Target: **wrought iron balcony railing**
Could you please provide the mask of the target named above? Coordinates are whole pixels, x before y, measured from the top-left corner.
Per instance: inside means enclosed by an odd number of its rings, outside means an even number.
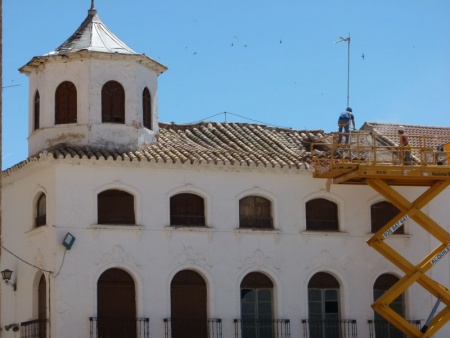
[[[165,338],[222,338],[222,320],[217,318],[200,319],[186,318],[164,318],[165,332]]]
[[[383,319],[378,320],[368,320],[370,338],[406,338],[406,335],[396,328],[391,324],[387,321]],[[408,320],[408,322],[420,330],[421,328],[421,320]]]
[[[303,334],[303,338],[357,338],[357,325],[356,320],[331,319],[327,320],[304,319],[302,320]]]
[[[128,338],[132,337],[143,338],[149,338],[149,318],[144,318],[140,317],[136,318],[122,317],[90,317],[90,338]]]
[[[45,320],[35,319],[37,320],[33,320],[20,323],[20,333],[21,338],[46,338],[47,336],[47,325],[48,321],[44,319]]]
[[[235,332],[234,337],[237,338],[290,338],[290,320],[288,319],[257,320],[248,319],[234,319],[235,328]]]

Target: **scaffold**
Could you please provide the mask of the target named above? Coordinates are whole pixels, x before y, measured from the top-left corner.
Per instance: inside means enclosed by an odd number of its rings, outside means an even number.
[[[337,134],[318,140],[310,145],[314,169],[313,177],[327,179],[330,184],[366,185],[371,187],[401,211],[370,238],[366,243],[376,250],[406,274],[371,305],[374,310],[409,337],[431,337],[450,320],[450,290],[425,274],[450,252],[450,234],[430,217],[421,210],[427,204],[450,185],[450,137],[441,137],[433,135],[409,136],[409,147],[400,146],[399,135],[384,135],[360,132],[351,134],[351,141],[347,144],[336,144]],[[409,219],[411,219],[441,243],[416,265],[412,263],[386,243],[386,239],[405,223]],[[418,283],[438,300],[425,324],[420,330],[392,309],[390,304],[415,283]],[[415,186],[428,187],[415,201],[409,201],[394,186]],[[410,152],[409,161],[405,160],[405,152]]]

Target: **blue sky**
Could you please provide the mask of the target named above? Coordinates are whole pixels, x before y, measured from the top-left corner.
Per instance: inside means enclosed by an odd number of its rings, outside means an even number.
[[[353,109],[358,129],[366,121],[392,122],[406,124],[450,126],[450,1],[446,0],[157,0],[94,0],[100,17],[110,30],[136,52],[144,53],[170,68],[159,77],[159,120],[165,122],[189,123],[208,118],[212,121],[224,121],[226,116],[227,121],[254,122],[297,129],[321,129],[327,132],[335,131],[337,117],[347,106],[347,43],[334,43],[341,36],[351,36],[350,65],[350,105]],[[56,48],[74,32],[85,18],[91,0],[3,0],[3,53],[3,168],[10,167],[27,157],[28,115],[28,78],[17,71],[24,65],[34,56],[42,55]]]

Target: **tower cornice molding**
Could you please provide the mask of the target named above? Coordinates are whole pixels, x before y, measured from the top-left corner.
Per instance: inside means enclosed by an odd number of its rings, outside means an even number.
[[[18,69],[23,74],[29,75],[34,72],[38,71],[43,68],[46,63],[66,63],[69,61],[86,60],[90,59],[101,60],[128,61],[132,61],[154,71],[159,75],[166,71],[168,68],[164,65],[149,57],[144,54],[132,54],[110,53],[87,51],[80,51],[66,54],[54,55],[47,55],[34,57],[25,65]]]

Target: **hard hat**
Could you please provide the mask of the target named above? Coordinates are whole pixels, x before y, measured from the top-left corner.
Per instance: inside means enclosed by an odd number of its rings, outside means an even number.
[[[352,108],[351,107],[347,107],[346,111],[352,112]]]
[[[399,126],[398,129],[398,131],[404,132],[405,130],[404,126]]]

